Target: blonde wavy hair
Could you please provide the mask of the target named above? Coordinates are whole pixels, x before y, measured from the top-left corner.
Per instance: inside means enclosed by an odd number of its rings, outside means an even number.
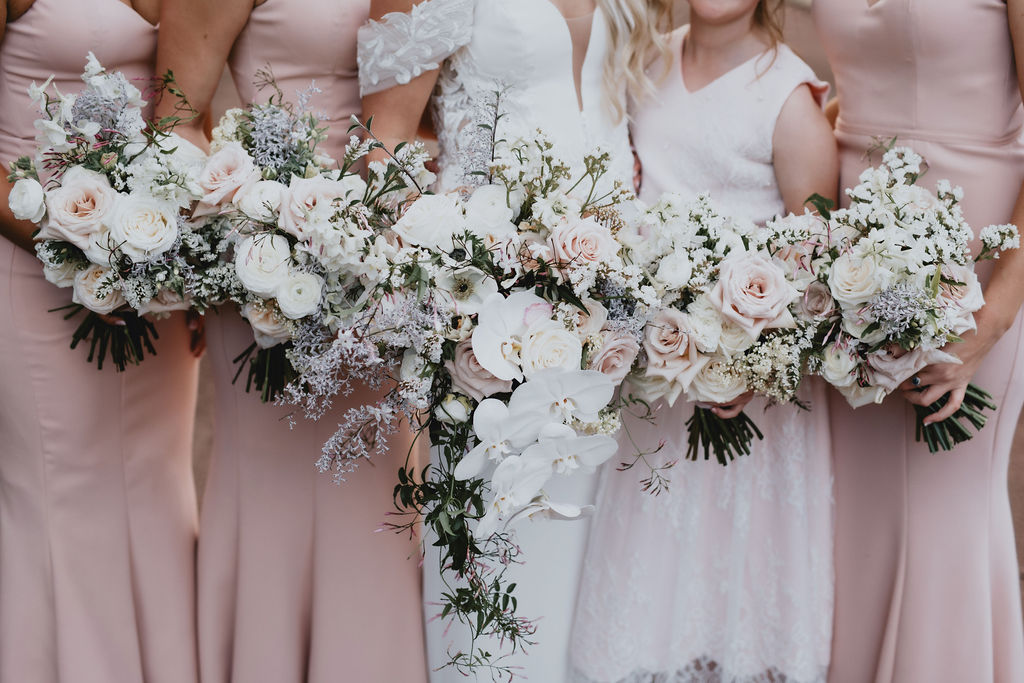
[[[608,55],[605,67],[605,88],[616,116],[620,118],[626,114],[625,104],[620,96],[623,83],[630,96],[638,99],[653,93],[655,86],[646,69],[654,58],[660,56],[666,64],[670,63],[667,36],[673,27],[672,18],[673,0],[595,0],[607,18],[612,46]]]

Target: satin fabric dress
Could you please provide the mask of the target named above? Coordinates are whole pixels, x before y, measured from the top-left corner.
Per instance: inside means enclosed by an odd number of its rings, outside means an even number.
[[[36,257],[0,237],[0,573],[0,682],[5,683],[188,683],[197,679],[194,619],[194,569],[196,503],[190,467],[198,363],[189,353],[187,328],[180,313],[158,323],[157,355],[122,373],[87,363],[88,343],[70,351],[69,342],[78,321],[47,310],[70,304],[70,291],[47,283]],[[152,75],[157,30],[119,0],[35,0],[26,13],[8,24],[0,50],[0,157],[5,165],[22,154],[34,154],[37,111],[26,90],[33,81],[41,85],[52,73],[61,92],[77,91],[89,50],[110,70],[120,70],[144,89]]]
[[[914,411],[900,395],[855,411],[837,397],[831,409],[836,494],[836,607],[831,679],[834,683],[1024,682],[1024,649],[1018,568],[1007,488],[1007,469],[1015,428],[1024,399],[1024,335],[1019,317],[981,364],[974,381],[992,393],[1000,407],[980,433],[952,451],[933,454],[914,439]],[[963,213],[976,232],[986,225],[1008,222],[1024,177],[1024,147],[1020,140],[1023,118],[1005,2],[998,0],[881,0],[871,7],[859,0],[816,0],[815,19],[834,72],[841,105],[836,131],[841,148],[841,186],[852,187],[863,169],[880,158],[866,155],[877,137],[897,137],[897,144],[910,146],[925,157],[930,167],[922,182],[931,188],[941,178],[964,187]],[[990,270],[978,269],[984,282]]]
[[[234,386],[234,358],[253,342],[253,331],[235,310],[225,307],[207,318],[210,363],[216,390],[216,424],[212,460],[203,503],[198,567],[200,658],[203,683],[337,683],[415,683],[426,680],[417,542],[385,530],[377,533],[393,509],[392,490],[412,440],[406,431],[389,439],[390,452],[364,464],[340,486],[315,467],[322,446],[340,422],[345,409],[376,400],[367,390],[339,400],[335,408],[315,424],[294,414],[295,426],[290,429],[287,417],[294,409],[261,403],[258,394],[244,392],[244,374]],[[270,0],[254,9],[231,54],[230,67],[242,101],[265,101],[272,92],[255,89],[256,72],[269,66],[286,97],[292,101],[314,83],[322,92],[313,95],[311,107],[332,117],[325,152],[338,158],[348,139],[349,116],[360,111],[355,48],[356,30],[368,17],[368,0]]]
[[[745,409],[765,435],[752,444],[752,452],[723,467],[713,460],[686,461],[687,422],[694,407],[683,395],[671,407],[662,401],[653,402],[654,421],[625,413],[619,436],[620,448],[611,464],[629,463],[642,451],[652,467],[678,462],[663,473],[672,483],[657,495],[642,489],[642,479],[651,473],[642,463],[627,472],[606,467],[601,478],[571,640],[574,683],[824,683],[828,666],[832,619],[832,508],[828,418],[824,383],[812,378],[801,387],[800,398],[812,407],[809,413],[789,404],[767,409],[764,399],[757,399]],[[706,191],[722,213],[761,223],[786,212],[773,165],[773,137],[779,114],[796,89],[807,85],[820,103],[829,88],[786,46],[755,56],[694,91],[688,89],[680,64],[688,29],[684,25],[669,36],[672,62],[655,61],[648,72],[658,85],[657,92],[631,106],[631,135],[644,172],[640,198],[652,205],[667,191],[689,198]]]

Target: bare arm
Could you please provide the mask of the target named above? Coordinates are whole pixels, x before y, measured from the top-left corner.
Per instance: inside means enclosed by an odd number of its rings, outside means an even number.
[[[422,74],[404,85],[398,85],[380,92],[364,96],[362,101],[363,121],[373,116],[372,129],[374,134],[391,149],[399,142],[414,140],[438,76],[438,70],[433,70]],[[378,19],[391,12],[408,12],[420,0],[370,0],[370,19]]]
[[[825,115],[831,127],[834,129],[840,112],[840,102],[838,97],[834,97],[828,101],[825,107]]]
[[[838,195],[839,169],[837,145],[829,122],[806,85],[795,89],[784,105],[778,118],[773,136],[773,160],[776,178],[787,212],[802,213],[807,199],[815,193],[835,201]]]
[[[204,118],[209,115],[210,106],[232,46],[245,25],[254,6],[254,0],[163,0],[160,13],[160,23],[156,67],[156,73],[161,75],[169,70],[173,72],[177,85],[185,94],[190,104],[199,114],[195,119],[178,127],[176,132],[204,149],[208,147],[203,127]],[[166,96],[156,107],[157,117],[174,115],[174,99]]]
[[[929,405],[945,394],[950,394],[950,399],[944,408],[926,420],[930,423],[940,421],[952,415],[961,406],[968,385],[990,349],[1012,325],[1024,300],[1024,251],[1017,249],[1006,252],[995,262],[991,277],[985,289],[985,306],[975,314],[978,328],[976,332],[965,334],[963,342],[949,345],[946,350],[963,360],[962,365],[942,364],[928,366],[917,374],[922,386],[928,387],[922,392],[915,391],[909,381],[902,386],[908,400],[919,405]],[[1008,19],[1014,46],[1014,55],[1019,85],[1024,98],[1024,0],[1007,0]],[[1010,221],[1020,227],[1024,226],[1024,186],[1018,194]]]

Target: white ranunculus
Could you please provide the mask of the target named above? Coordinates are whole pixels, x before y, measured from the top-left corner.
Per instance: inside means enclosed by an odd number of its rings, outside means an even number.
[[[722,357],[713,357],[694,378],[687,390],[687,395],[691,401],[709,403],[728,404],[733,401],[747,391],[747,386],[741,373],[734,370],[728,360]]]
[[[241,188],[234,197],[234,203],[243,214],[256,221],[271,224],[276,223],[277,215],[285,196],[287,188],[278,181],[262,180],[250,183]]]
[[[67,241],[84,250],[89,248],[91,238],[103,229],[102,223],[113,209],[118,200],[118,195],[104,175],[76,166],[69,169],[62,178],[60,187],[52,189],[46,196],[47,218],[39,235],[39,239],[59,239]]]
[[[452,196],[442,195],[424,195],[418,198],[405,212],[392,228],[406,245],[449,250],[454,247],[454,237],[464,234],[466,227],[466,220],[461,206]]]
[[[834,298],[847,308],[863,305],[891,284],[893,277],[893,273],[880,264],[878,259],[871,256],[862,257],[849,252],[842,255],[833,262],[829,278],[829,285]]]
[[[672,252],[663,258],[660,263],[656,275],[657,281],[667,290],[676,290],[684,288],[689,282],[693,270],[691,261],[686,252],[680,250]]]
[[[514,217],[513,209],[509,204],[508,192],[504,186],[491,184],[478,187],[466,202],[465,207],[467,228],[470,232],[486,241],[496,241],[514,234],[517,230],[516,225],[512,222]]]
[[[106,221],[112,239],[131,260],[136,263],[145,262],[164,253],[173,246],[178,237],[177,210],[175,206],[148,196],[131,194],[122,196]]]
[[[312,314],[318,310],[322,294],[324,283],[322,278],[314,273],[304,272],[294,272],[277,288],[276,295],[277,303],[282,313],[289,319],[299,319]]]
[[[577,335],[569,331],[559,322],[548,320],[540,320],[528,328],[522,340],[521,358],[524,375],[528,379],[539,371],[550,368],[559,368],[567,370],[580,370],[582,359],[582,343]]]
[[[73,302],[79,304],[92,311],[101,314],[108,314],[125,304],[125,300],[120,289],[115,285],[103,298],[99,294],[100,285],[109,280],[111,271],[98,265],[91,265],[76,274],[73,289]]]
[[[252,293],[262,297],[274,297],[279,289],[290,277],[289,264],[291,251],[288,239],[282,235],[265,233],[247,237],[236,246],[234,263],[237,275],[243,286]]]
[[[498,282],[492,277],[474,267],[464,267],[456,270],[445,269],[438,274],[435,280],[436,287],[439,294],[454,305],[455,312],[460,315],[472,315],[478,313],[486,300],[498,292]]]
[[[847,387],[855,383],[857,378],[854,373],[858,364],[857,360],[846,346],[833,343],[826,347],[822,355],[821,376],[830,384],[839,388]]]
[[[241,309],[241,314],[250,324],[254,333],[254,338],[258,346],[265,349],[287,342],[291,337],[291,329],[286,320],[279,318],[271,308],[246,303]]]
[[[15,183],[9,195],[9,206],[15,218],[35,223],[39,223],[46,214],[45,194],[41,185],[37,180],[30,178],[22,178]]]

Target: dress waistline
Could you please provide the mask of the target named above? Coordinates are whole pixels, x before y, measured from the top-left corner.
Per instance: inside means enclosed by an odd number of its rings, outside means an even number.
[[[899,145],[901,139],[913,140],[946,144],[960,144],[989,147],[999,147],[1004,146],[1019,139],[1024,129],[1024,125],[1019,125],[1003,136],[997,137],[990,137],[960,134],[948,131],[935,131],[923,129],[905,130],[891,130],[882,126],[872,127],[847,122],[840,117],[836,123],[835,132],[884,139],[896,137]]]

